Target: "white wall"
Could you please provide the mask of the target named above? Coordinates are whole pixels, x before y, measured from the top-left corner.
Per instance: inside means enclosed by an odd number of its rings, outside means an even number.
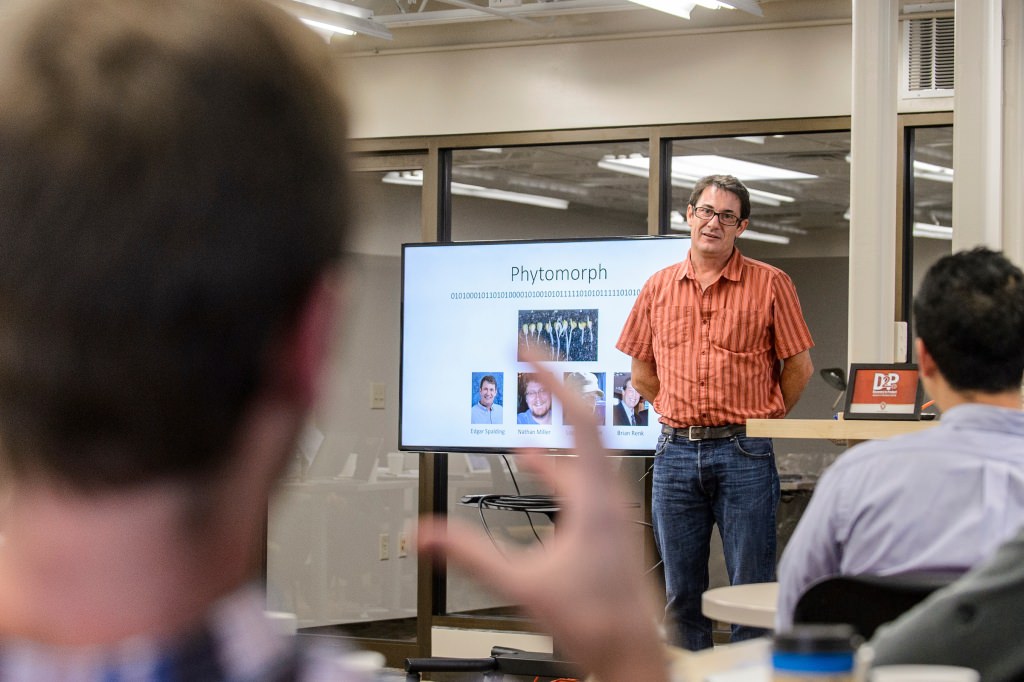
[[[363,138],[436,135],[610,126],[846,115],[850,114],[851,25],[834,25],[596,41],[346,57],[353,136]]]

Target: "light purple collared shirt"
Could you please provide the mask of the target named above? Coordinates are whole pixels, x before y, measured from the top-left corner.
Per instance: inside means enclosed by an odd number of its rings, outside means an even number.
[[[864,574],[889,575],[918,571],[964,571],[991,555],[1024,524],[1024,411],[968,403],[946,411],[937,426],[917,433],[861,444],[841,456],[822,476],[780,562],[776,631],[790,627],[796,601],[811,583],[828,576]]]

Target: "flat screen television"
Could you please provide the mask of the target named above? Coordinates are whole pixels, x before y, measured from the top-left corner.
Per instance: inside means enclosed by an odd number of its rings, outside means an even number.
[[[651,454],[661,427],[652,405],[628,390],[631,360],[614,346],[642,285],[653,273],[686,257],[690,239],[669,236],[526,241],[403,244],[402,321],[399,426],[399,446],[402,450],[456,452],[506,452],[526,446],[561,452],[571,450],[574,426],[565,422],[560,404],[532,379],[532,367],[522,358],[526,349],[544,354],[546,367],[593,403],[606,447],[627,454]]]

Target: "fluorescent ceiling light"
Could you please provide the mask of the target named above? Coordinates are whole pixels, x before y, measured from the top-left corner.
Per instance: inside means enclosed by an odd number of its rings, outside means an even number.
[[[327,23],[300,17],[300,21],[310,27],[319,32],[325,32],[328,34],[338,34],[351,36],[356,34],[356,32],[351,30]]]
[[[367,9],[334,0],[293,0],[291,1],[333,12],[363,19],[373,19],[373,12]]]
[[[712,174],[731,174],[743,181],[758,180],[774,180],[813,179],[818,176],[780,168],[713,155],[673,156],[671,167],[671,181],[674,186],[692,188],[699,179]],[[640,154],[632,154],[628,156],[606,156],[597,164],[600,168],[645,178],[649,178],[649,158]],[[793,197],[748,187],[751,201],[759,204],[777,207],[794,201]]]
[[[564,210],[568,208],[569,202],[563,199],[531,194],[508,191],[452,182],[451,187],[452,194],[505,201],[547,208]]]
[[[953,183],[954,179],[954,170],[951,168],[916,160],[913,160],[913,171],[914,177],[933,180],[938,182]],[[851,155],[847,154],[845,158],[846,162],[851,164]]]
[[[757,16],[763,16],[763,12],[759,5],[758,0],[718,0],[718,5],[723,8],[728,9],[735,9],[744,11]]]
[[[788,236],[765,233],[748,229],[739,235],[739,239],[746,239],[771,243],[787,245],[791,242]]]
[[[332,0],[269,0],[274,4],[282,8],[319,32],[358,34],[391,40],[393,36],[386,26],[374,20],[372,11],[362,9],[353,5]]]
[[[711,174],[728,174],[733,175],[743,181],[766,180],[796,180],[817,179],[816,175],[801,172],[782,168],[715,155],[690,155],[673,157],[672,162],[673,173],[678,172],[698,179]]]
[[[758,16],[764,16],[756,0],[692,0],[688,1],[680,0],[631,0],[632,2],[686,19],[690,19],[690,14],[696,5],[714,10],[721,9],[739,9]]]
[[[649,7],[647,3],[635,2],[631,0],[559,0],[555,2],[497,2],[493,0],[490,5],[472,3],[465,0],[443,0],[444,4],[454,5],[457,9],[440,9],[432,11],[408,11],[376,16],[375,21],[390,28],[460,23],[476,21],[507,20],[520,21],[537,18],[543,20],[551,17],[610,11],[619,11],[627,8],[640,10]],[[742,10],[757,16],[764,16],[756,0],[718,0],[716,4],[718,8]],[[679,16],[684,16],[697,5],[697,0],[661,0],[668,11]],[[712,0],[704,0],[709,6]]]
[[[952,227],[934,224],[915,222],[912,229],[912,235],[915,237],[938,239],[952,241]],[[851,213],[849,208],[843,215],[844,220],[851,220]]]
[[[802,227],[765,220],[759,217],[756,220],[757,225],[762,228],[768,228],[775,232],[797,235],[804,235],[808,234],[808,231]]]
[[[788,236],[771,234],[748,229],[739,235],[739,238],[778,244],[790,244],[790,239]],[[670,215],[670,228],[674,231],[689,233],[690,229],[681,212],[673,210]]]
[[[695,0],[696,4],[703,7],[714,10],[721,9],[736,9],[727,2],[720,2],[717,0]]]
[[[695,2],[685,2],[681,0],[631,0],[633,3],[680,17],[684,19],[690,19],[690,13],[697,3]]]
[[[919,237],[946,240],[951,242],[953,230],[952,227],[916,222],[914,222],[912,233],[914,237]]]
[[[937,165],[915,160],[913,162],[914,176],[918,178],[922,178],[940,182],[953,183],[954,179],[954,172],[952,168]]]
[[[452,182],[450,186],[452,194],[513,202],[547,208],[564,210],[568,208],[569,202],[563,199],[496,189],[461,183]],[[423,180],[422,171],[392,171],[385,174],[382,181],[389,184],[416,186],[422,186]]]

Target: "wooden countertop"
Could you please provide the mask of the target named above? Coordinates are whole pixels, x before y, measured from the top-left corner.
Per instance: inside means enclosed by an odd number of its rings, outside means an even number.
[[[803,438],[841,440],[865,440],[886,438],[927,429],[937,424],[938,420],[916,421],[810,419],[749,419],[747,423],[747,435],[757,437],[788,438]]]

